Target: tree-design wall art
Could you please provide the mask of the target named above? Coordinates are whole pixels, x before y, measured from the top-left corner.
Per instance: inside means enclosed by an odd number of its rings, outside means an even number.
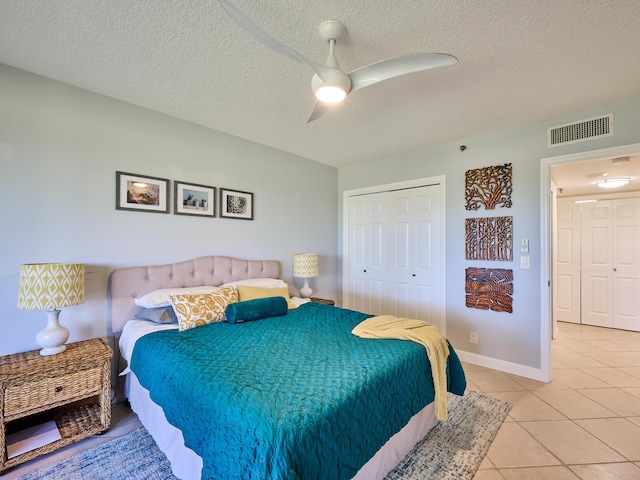
[[[465,287],[466,299],[465,303],[467,307],[500,312],[505,312],[512,313],[513,275],[513,271],[509,269],[471,268],[466,269]]]
[[[513,261],[513,217],[509,216],[502,217],[474,218],[465,218],[466,260],[488,260],[509,261]]]
[[[465,188],[466,210],[478,210],[482,205],[487,210],[493,210],[497,206],[508,208],[512,206],[511,196],[512,192],[512,163],[507,164],[477,169],[469,170],[465,172]]]

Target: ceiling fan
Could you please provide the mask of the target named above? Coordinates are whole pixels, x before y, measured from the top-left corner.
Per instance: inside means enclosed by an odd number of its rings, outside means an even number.
[[[249,18],[225,0],[217,0],[234,21],[256,39],[270,48],[294,60],[308,65],[314,72],[311,83],[312,89],[318,100],[307,122],[308,123],[317,119],[327,111],[330,104],[341,102],[350,93],[370,85],[389,79],[406,74],[457,63],[457,58],[451,55],[439,53],[423,53],[411,54],[380,61],[360,68],[348,73],[340,69],[335,53],[335,46],[337,42],[346,32],[345,26],[337,20],[329,20],[322,23],[319,28],[321,37],[329,43],[329,53],[324,65],[316,62],[294,51],[268,34],[260,28]]]

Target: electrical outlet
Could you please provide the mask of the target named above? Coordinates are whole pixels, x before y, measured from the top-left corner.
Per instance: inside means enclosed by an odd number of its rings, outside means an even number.
[[[470,336],[469,340],[471,344],[478,344],[479,339],[478,338],[478,333],[476,332],[470,331]]]

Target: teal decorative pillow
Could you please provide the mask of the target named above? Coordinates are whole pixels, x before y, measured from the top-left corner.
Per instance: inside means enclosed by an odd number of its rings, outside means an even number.
[[[288,311],[288,304],[286,299],[280,296],[275,297],[271,297],[255,299],[233,303],[228,305],[225,311],[226,321],[230,323],[239,323],[247,321],[254,321],[270,317],[274,317],[286,315]]]

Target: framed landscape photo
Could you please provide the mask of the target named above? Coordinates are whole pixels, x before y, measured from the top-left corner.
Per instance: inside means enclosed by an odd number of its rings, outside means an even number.
[[[211,217],[215,217],[216,208],[215,207],[215,198],[216,188],[209,186],[174,181],[174,214],[179,215],[187,215]]]
[[[220,216],[226,218],[231,218],[253,220],[253,193],[234,190],[224,189],[220,188]]]
[[[169,179],[148,176],[116,171],[116,209],[157,213],[169,213]]]

